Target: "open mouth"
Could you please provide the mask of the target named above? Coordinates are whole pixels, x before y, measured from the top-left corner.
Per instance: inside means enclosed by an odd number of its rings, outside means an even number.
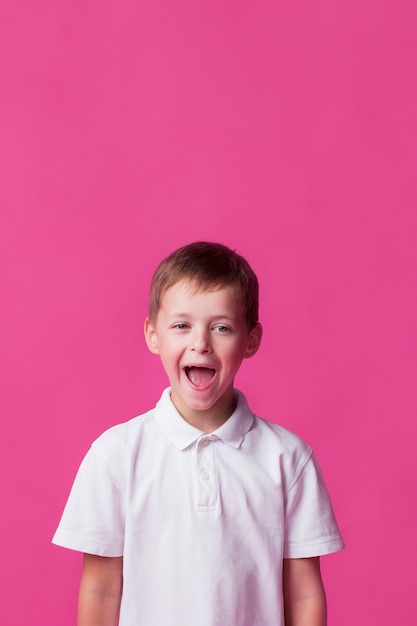
[[[203,387],[211,381],[215,374],[215,369],[206,367],[188,366],[184,368],[187,377],[192,384],[197,387]]]

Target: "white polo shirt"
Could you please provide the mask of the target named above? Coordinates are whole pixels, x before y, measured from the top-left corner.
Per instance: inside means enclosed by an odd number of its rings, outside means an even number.
[[[225,424],[208,436],[183,420],[174,407],[167,388],[154,410],[110,429],[95,441],[80,467],[53,542],[64,547],[98,555],[124,557],[124,581],[119,626],[283,626],[282,575],[282,558],[312,557],[340,550],[343,546],[323,479],[311,449],[296,436],[279,426],[253,415],[242,393],[237,392],[237,408]]]

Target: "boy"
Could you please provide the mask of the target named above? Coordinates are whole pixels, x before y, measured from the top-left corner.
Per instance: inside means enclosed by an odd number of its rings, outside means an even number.
[[[295,435],[252,414],[243,395],[233,388],[234,378],[243,360],[254,356],[260,344],[263,329],[258,321],[258,281],[253,271],[243,258],[221,244],[197,242],[176,250],[160,264],[152,280],[149,309],[145,324],[145,338],[150,351],[160,356],[170,384],[154,410],[108,430],[92,446],[80,468],[53,543],[84,552],[77,626],[114,626],[119,618],[119,626],[314,626],[326,625],[326,605],[318,556],[340,550],[343,546],[322,476],[310,448]]]

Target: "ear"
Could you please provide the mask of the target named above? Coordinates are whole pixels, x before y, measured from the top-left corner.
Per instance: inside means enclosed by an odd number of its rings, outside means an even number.
[[[244,358],[249,358],[253,356],[257,351],[260,345],[262,337],[263,331],[262,325],[258,322],[254,328],[249,332],[248,342]]]
[[[154,354],[159,354],[158,342],[157,341],[157,336],[155,328],[148,317],[146,317],[144,325],[144,330],[145,340],[149,350]]]

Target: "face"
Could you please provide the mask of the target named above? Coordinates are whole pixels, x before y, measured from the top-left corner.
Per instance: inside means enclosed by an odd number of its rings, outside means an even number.
[[[205,421],[218,428],[234,411],[233,386],[234,378],[244,358],[250,358],[259,348],[262,333],[260,323],[250,332],[247,327],[243,305],[235,299],[231,287],[226,287],[213,291],[197,291],[185,281],[180,281],[165,292],[156,321],[153,325],[148,318],[145,323],[145,337],[149,348],[154,354],[159,354],[171,386],[171,398],[178,411],[188,421],[201,429]]]

